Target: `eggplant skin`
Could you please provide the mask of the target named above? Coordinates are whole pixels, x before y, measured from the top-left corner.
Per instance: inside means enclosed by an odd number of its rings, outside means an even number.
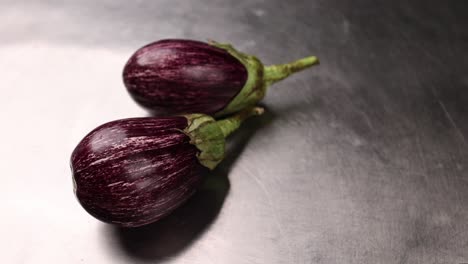
[[[82,206],[92,215],[102,221],[127,227],[135,227],[152,223],[165,216],[187,200],[197,189],[201,183],[208,169],[200,164],[196,156],[199,151],[194,145],[190,144],[190,138],[181,131],[187,127],[187,119],[183,117],[171,117],[169,118],[135,118],[119,120],[107,123],[90,132],[78,145],[72,153],[71,165],[75,188],[75,193]]]
[[[248,78],[248,73],[245,67],[240,61],[223,49],[199,41],[175,39],[168,39],[155,42],[145,46],[136,51],[128,61],[124,68],[123,75],[124,83],[133,99],[141,105],[157,112],[168,114],[193,113],[215,114],[228,105],[231,101],[243,88]]]

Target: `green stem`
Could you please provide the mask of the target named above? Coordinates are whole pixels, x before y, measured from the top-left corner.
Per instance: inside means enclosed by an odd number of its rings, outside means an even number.
[[[263,114],[264,110],[262,107],[252,107],[254,108],[249,108],[227,118],[220,120],[216,122],[222,131],[223,134],[225,138],[229,136],[231,133],[238,129],[243,121],[248,118],[252,116],[257,116]]]
[[[319,64],[318,58],[314,56],[309,56],[311,57],[306,57],[287,64],[282,64],[266,66],[264,68],[264,79],[268,86],[269,85],[284,79],[290,75],[315,65]]]

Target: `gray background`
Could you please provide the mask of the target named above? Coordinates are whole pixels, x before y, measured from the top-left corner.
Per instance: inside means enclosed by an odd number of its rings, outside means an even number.
[[[384,0],[327,1],[215,1],[115,1],[4,1],[0,1],[0,141],[0,211],[0,243],[2,263],[379,263],[468,263],[468,1],[388,1]],[[267,64],[285,62],[309,55],[318,55],[323,64],[273,86],[263,102],[269,113],[251,121],[232,139],[228,159],[207,179],[207,183],[190,202],[161,222],[140,229],[124,230],[100,223],[83,210],[73,196],[68,160],[71,152],[80,139],[95,126],[114,119],[148,115],[127,96],[120,77],[124,63],[137,48],[151,41],[170,37],[208,39],[229,42],[242,51],[257,55]]]

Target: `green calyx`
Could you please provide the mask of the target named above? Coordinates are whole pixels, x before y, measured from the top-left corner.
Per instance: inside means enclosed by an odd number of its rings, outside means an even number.
[[[221,116],[236,112],[249,106],[253,106],[265,96],[267,88],[272,84],[286,78],[292,74],[310,67],[319,63],[318,57],[313,56],[307,57],[290,63],[277,65],[265,66],[262,63],[257,57],[239,52],[229,44],[218,43],[214,41],[210,41],[209,44],[216,47],[223,49],[240,61],[245,67],[248,73],[248,78],[243,88],[225,108],[216,114],[216,116]]]
[[[196,146],[199,151],[197,158],[202,165],[212,170],[222,161],[225,155],[225,138],[227,137],[238,128],[244,120],[253,115],[259,115],[263,113],[263,108],[257,107],[253,107],[244,110],[230,117],[217,121],[213,118],[207,115],[201,114],[194,114],[184,115],[188,121],[188,126],[183,131],[186,135],[190,137],[190,143]]]
[[[204,166],[212,170],[223,160],[225,153],[225,138],[221,129],[216,123],[215,119],[207,115],[201,114],[192,114],[184,116],[188,119],[188,126],[184,129],[184,133],[189,136],[191,140],[190,143],[196,146],[200,152],[197,155],[199,162]]]
[[[246,68],[248,75],[245,85],[232,101],[222,110],[215,115],[218,116],[222,116],[227,114],[236,112],[246,107],[255,105],[259,101],[265,96],[266,88],[263,82],[264,67],[260,60],[254,56],[242,53],[233,48],[231,44],[223,44],[212,41],[209,43],[214,46],[225,50],[241,62]]]

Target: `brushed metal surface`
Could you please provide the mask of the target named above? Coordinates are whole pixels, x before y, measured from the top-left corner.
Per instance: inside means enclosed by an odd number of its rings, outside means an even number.
[[[0,67],[1,77],[0,118],[2,122],[0,156],[0,243],[2,263],[386,263],[468,263],[468,22],[466,1],[315,1],[244,0],[234,1],[207,0],[203,1],[90,1],[48,1],[1,0],[0,5]],[[308,55],[318,55],[323,64],[272,87],[263,103],[269,111],[264,117],[251,121],[232,139],[228,158],[208,179],[201,191],[185,206],[161,222],[136,230],[123,230],[98,222],[83,210],[73,196],[69,162],[70,153],[81,138],[99,124],[119,118],[147,115],[126,94],[121,79],[123,65],[134,50],[151,41],[170,37],[208,39],[230,42],[239,49],[258,56],[267,64],[285,62]]]

